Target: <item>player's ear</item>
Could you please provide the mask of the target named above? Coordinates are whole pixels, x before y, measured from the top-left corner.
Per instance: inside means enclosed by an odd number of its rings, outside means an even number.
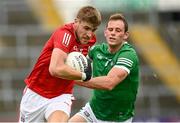
[[[76,23],[80,22],[80,19],[76,18],[75,18],[74,22]]]
[[[129,31],[125,32],[123,39],[126,40],[127,40],[129,36],[129,32],[127,32]]]
[[[79,19],[77,18],[75,18],[74,22],[74,26],[75,30],[76,28],[77,27],[79,23]]]
[[[78,22],[78,18],[75,18],[74,21],[76,24]]]
[[[106,35],[107,31],[105,27],[104,31],[104,35],[106,38],[107,33]]]

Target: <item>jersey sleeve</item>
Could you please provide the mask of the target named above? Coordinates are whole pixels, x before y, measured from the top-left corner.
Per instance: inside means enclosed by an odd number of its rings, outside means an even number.
[[[68,32],[70,31],[62,30],[58,30],[54,32],[53,36],[54,48],[58,48],[62,50],[67,53],[70,51],[72,40],[73,38],[72,33]]]
[[[114,67],[116,67],[126,70],[128,73],[128,75],[137,63],[137,56],[135,52],[131,51],[124,51],[126,52],[122,52],[121,55],[120,53]]]

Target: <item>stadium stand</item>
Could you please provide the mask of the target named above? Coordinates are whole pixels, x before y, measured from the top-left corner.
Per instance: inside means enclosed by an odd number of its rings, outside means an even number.
[[[7,122],[13,121],[17,121],[18,117],[19,104],[22,94],[23,89],[25,85],[23,81],[24,77],[25,77],[29,70],[33,65],[35,60],[41,49],[43,44],[48,38],[49,33],[40,28],[38,20],[32,13],[32,10],[28,7],[26,2],[22,0],[4,0],[0,2],[0,13],[1,17],[0,22],[0,59],[0,98],[0,121],[2,122],[9,121]]]
[[[60,12],[57,12],[56,8],[55,8],[53,0],[27,0],[28,4],[32,10],[33,14],[38,18],[36,19],[39,19],[41,23],[46,30],[52,30],[56,28],[58,26],[62,25],[64,22],[63,18],[61,17]]]
[[[147,60],[148,64],[152,66],[152,67],[158,74],[165,84],[171,89],[172,89],[177,96],[177,98],[180,102],[180,92],[178,86],[176,86],[180,84],[180,68],[178,60],[171,51],[165,42],[159,35],[158,31],[152,26],[148,25],[144,25],[140,24],[142,25],[135,25],[132,27],[131,34],[133,35],[131,35],[133,43],[141,50],[141,55]],[[147,35],[142,35],[143,33]],[[147,34],[148,32],[148,36]]]

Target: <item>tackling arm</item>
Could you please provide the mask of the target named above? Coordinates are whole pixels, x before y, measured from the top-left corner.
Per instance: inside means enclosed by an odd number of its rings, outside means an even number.
[[[110,71],[107,76],[102,76],[93,78],[88,81],[84,82],[76,81],[76,84],[82,86],[93,89],[99,89],[108,90],[112,90],[115,86],[121,82],[127,77],[128,73],[126,70],[119,68],[113,67]]]

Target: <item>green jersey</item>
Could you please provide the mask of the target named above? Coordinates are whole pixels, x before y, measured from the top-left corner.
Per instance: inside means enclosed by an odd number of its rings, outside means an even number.
[[[128,76],[114,88],[110,91],[106,90],[94,90],[93,95],[93,96],[90,101],[90,105],[97,119],[99,119],[105,121],[114,121],[119,122],[124,121],[130,118],[134,115],[134,106],[136,98],[138,88],[139,78],[139,63],[137,55],[135,51],[131,45],[126,42],[125,42],[120,49],[120,50],[113,54],[111,54],[108,50],[108,45],[104,43],[100,45],[97,45],[91,48],[89,54],[88,54],[91,59],[93,59],[93,77],[102,76],[107,75],[110,70],[114,67],[116,67],[124,69],[128,72]]]

